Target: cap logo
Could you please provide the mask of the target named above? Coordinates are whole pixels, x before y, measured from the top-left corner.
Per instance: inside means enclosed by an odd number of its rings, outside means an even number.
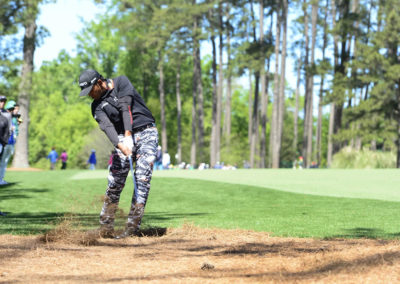
[[[79,87],[83,87],[89,84],[88,83],[88,82],[83,82],[79,84],[81,86]]]

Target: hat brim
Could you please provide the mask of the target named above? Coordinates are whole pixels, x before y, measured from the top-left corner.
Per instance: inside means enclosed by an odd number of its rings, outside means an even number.
[[[89,86],[85,88],[80,92],[79,96],[87,96],[89,94],[93,87],[93,85],[92,85],[90,86]]]

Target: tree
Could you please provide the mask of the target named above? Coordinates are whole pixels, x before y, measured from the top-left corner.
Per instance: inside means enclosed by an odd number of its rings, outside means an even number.
[[[260,69],[261,91],[261,115],[260,120],[261,124],[260,151],[260,168],[266,168],[266,132],[267,120],[268,98],[268,89],[267,78],[269,78],[269,74],[265,72],[265,60],[268,56],[268,67],[269,65],[269,57],[264,47],[265,46],[264,41],[264,1],[260,0],[259,3],[260,17],[259,15],[260,20],[259,29],[260,39],[259,37],[260,43]],[[273,21],[271,16],[271,26]],[[269,32],[272,32],[271,28]]]
[[[232,99],[232,75],[233,71],[231,59],[231,35],[233,27],[231,26],[230,19],[232,17],[230,14],[230,5],[231,4],[227,3],[226,14],[226,31],[227,45],[226,43],[227,49],[227,66],[226,70],[227,76],[227,91],[226,93],[224,117],[223,132],[225,138],[226,146],[229,152],[230,139],[231,133],[231,111],[232,107],[231,103]]]
[[[398,75],[400,71],[400,60],[398,56],[398,51],[400,47],[400,24],[399,7],[395,6],[395,1],[380,2],[378,14],[378,28],[371,36],[371,43],[360,44],[357,54],[357,62],[356,66],[361,69],[366,69],[368,74],[359,74],[362,80],[368,80],[373,82],[373,86],[367,99],[361,102],[358,106],[348,110],[345,117],[352,122],[357,121],[360,123],[360,130],[359,134],[363,135],[367,141],[375,141],[381,145],[380,148],[392,148],[396,149],[396,166],[400,169],[400,81]]]
[[[321,165],[322,155],[322,124],[324,97],[324,82],[326,73],[329,65],[327,63],[325,56],[326,49],[328,42],[327,20],[329,11],[329,0],[327,0],[325,9],[323,27],[323,37],[322,56],[322,60],[320,66],[320,71],[321,77],[319,93],[318,114],[317,124],[316,143],[316,159],[319,166]]]
[[[250,165],[253,169],[255,166],[255,158],[259,135],[259,112],[258,114],[259,108],[259,87],[260,73],[259,68],[256,64],[256,66],[254,74],[255,78],[255,82],[254,99],[252,105],[252,118],[251,116],[252,121],[251,125],[252,125],[250,144]],[[253,42],[253,46],[250,46],[249,52],[255,54],[256,61],[260,62],[258,57],[259,51],[257,44],[258,42],[256,36],[255,23],[255,19],[252,0],[250,1],[251,7],[250,9],[252,21],[254,23],[252,27]]]
[[[288,10],[288,0],[282,0],[282,40],[281,63],[281,67],[280,80],[279,93],[280,91],[279,97],[278,122],[276,132],[277,130],[277,139],[276,144],[278,147],[275,152],[276,156],[273,160],[273,167],[279,167],[280,156],[282,144],[282,137],[284,124],[283,124],[285,109],[285,93],[286,71],[285,73],[286,67],[286,63],[287,41],[287,32]]]
[[[306,54],[305,58],[306,78],[306,90],[305,94],[304,117],[305,117],[304,122],[303,145],[303,151],[304,165],[306,168],[310,166],[311,162],[312,153],[313,131],[313,88],[314,66],[315,50],[316,34],[316,30],[318,11],[318,4],[316,1],[312,2],[311,24],[312,28],[311,51],[311,58],[309,62],[309,48],[308,21],[307,4],[305,0],[304,14],[305,20],[304,19],[306,38]]]
[[[28,140],[29,118],[29,107],[32,85],[32,75],[34,67],[33,61],[36,44],[36,29],[37,31],[36,19],[39,12],[39,1],[31,1],[25,1],[24,6],[25,6],[23,20],[23,24],[25,31],[23,42],[24,42],[23,53],[23,63],[21,75],[21,82],[19,88],[19,96],[18,100],[20,105],[20,111],[21,115],[24,119],[24,123],[19,126],[19,135],[15,147],[15,155],[13,159],[13,167],[24,168],[29,168],[28,153]]]
[[[217,66],[216,51],[215,34],[213,30],[213,21],[214,13],[211,8],[209,11],[210,30],[211,29],[210,33],[210,37],[212,48],[212,119],[210,145],[210,167],[214,167],[217,161],[217,144],[218,126],[217,128],[218,122],[218,103],[217,80]]]
[[[279,89],[280,85],[279,80],[279,65],[280,43],[282,21],[281,10],[280,0],[277,0],[278,6],[277,4],[276,17],[276,27],[275,50],[275,67],[274,82],[273,105],[272,116],[270,136],[270,166],[274,168],[279,168],[279,153],[280,145],[275,144],[280,141],[279,140],[278,136],[280,132],[279,130],[280,110],[280,93]]]

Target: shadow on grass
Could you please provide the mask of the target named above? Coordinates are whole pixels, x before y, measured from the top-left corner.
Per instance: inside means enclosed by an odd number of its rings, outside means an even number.
[[[41,189],[37,188],[16,188],[12,186],[18,184],[16,183],[8,183],[10,184],[0,186],[0,202],[2,201],[16,199],[21,199],[32,198],[35,196],[30,196],[29,193],[45,193],[50,191],[50,189],[44,188]]]
[[[386,233],[384,230],[376,228],[372,228],[356,227],[357,228],[345,229],[345,233],[331,236],[324,239],[341,238],[359,238],[374,239],[391,237],[395,237],[395,235]],[[400,236],[400,233],[396,235]]]
[[[400,232],[396,233],[389,234],[390,237],[396,238],[400,238]]]
[[[45,232],[64,221],[67,221],[83,230],[93,229],[99,225],[99,213],[84,213],[86,214],[67,212],[25,212],[19,213],[5,212],[6,216],[0,216],[0,234],[40,234]],[[172,220],[188,218],[194,216],[199,216],[206,215],[206,213],[186,213],[182,214],[159,212],[152,212],[145,215],[143,219],[144,226],[142,231],[144,236],[160,236],[166,234],[166,229],[157,227],[157,223],[162,222],[167,222]],[[126,216],[117,218],[116,225],[125,222]],[[149,227],[146,228],[147,223]]]

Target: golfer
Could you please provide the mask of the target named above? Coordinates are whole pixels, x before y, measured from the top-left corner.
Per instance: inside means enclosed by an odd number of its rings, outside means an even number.
[[[116,238],[123,238],[137,234],[140,226],[149,192],[152,173],[158,145],[158,132],[155,124],[155,120],[150,111],[146,106],[142,98],[126,76],[120,76],[113,79],[104,79],[97,71],[89,69],[82,72],[79,78],[79,85],[81,89],[80,96],[90,96],[93,100],[91,107],[93,116],[114,146],[117,154],[114,155],[108,178],[108,187],[105,194],[105,199],[100,216],[100,236],[110,238],[114,237],[114,218],[118,205],[121,193],[124,187],[127,176],[130,170],[129,156],[133,156],[136,163],[134,177],[137,187],[133,194],[131,206],[125,230],[121,235],[116,236]]]

